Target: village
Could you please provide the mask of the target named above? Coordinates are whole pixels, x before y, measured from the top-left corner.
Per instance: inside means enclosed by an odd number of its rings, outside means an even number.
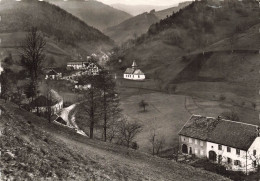
[[[182,129],[178,130],[178,143],[177,150],[172,155],[176,160],[181,162],[196,159],[202,159],[206,158],[210,161],[217,164],[222,165],[228,170],[242,172],[246,174],[257,171],[260,155],[260,130],[259,126],[225,119],[220,116],[215,117],[207,117],[207,115],[198,115],[192,114],[184,125],[180,125]],[[69,98],[61,96],[57,90],[59,90],[55,84],[60,86],[67,82],[71,85],[68,89],[71,93],[70,96],[75,95],[82,94],[82,91],[89,91],[92,87],[91,83],[82,80],[85,76],[92,77],[98,76],[104,69],[92,57],[88,57],[86,61],[71,61],[67,63],[66,67],[47,67],[43,69],[44,75],[44,81],[49,82],[53,85],[54,89],[48,89],[49,92],[38,96],[28,106],[33,113],[38,113],[43,116],[49,115],[50,121],[60,126],[68,127],[74,130],[79,134],[88,137],[89,133],[85,132],[77,125],[75,115],[77,106],[83,97],[80,96],[65,105],[64,104]],[[129,81],[137,81],[138,84],[144,84],[146,80],[146,76],[138,66],[136,61],[134,60],[131,66],[124,71],[122,75],[111,74],[115,82],[122,77],[120,81],[122,85],[122,80]],[[155,112],[152,117],[158,117]],[[153,106],[150,99],[150,106]],[[164,147],[160,147],[158,151]],[[147,119],[153,119],[151,117]],[[64,82],[61,84],[57,83]]]
[[[1,139],[0,155],[3,159],[0,163],[4,168],[0,170],[0,180],[3,173],[5,180],[49,180],[175,180],[179,181],[194,180],[221,180],[249,181],[260,179],[260,139],[259,58],[260,54],[259,23],[259,1],[231,1],[199,0],[188,2],[163,10],[154,9],[134,15],[96,1],[64,1],[52,3],[48,1],[36,1],[31,4],[26,1],[4,2],[0,1],[0,24],[5,23],[0,32],[0,135]],[[101,16],[104,21],[95,24],[98,20],[98,6],[109,9],[107,14]],[[93,16],[94,22],[83,13],[94,13],[88,9],[88,5],[96,10]],[[22,18],[8,16],[13,11],[17,12]],[[121,15],[112,15],[114,21],[109,21],[110,14],[115,11]],[[36,14],[27,19],[27,10]],[[48,24],[38,23],[48,19]],[[125,20],[117,20],[125,16]],[[20,18],[25,20],[19,24]],[[77,8],[82,10],[75,13]]]

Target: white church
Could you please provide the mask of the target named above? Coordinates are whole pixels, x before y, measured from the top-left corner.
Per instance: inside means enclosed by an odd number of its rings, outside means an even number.
[[[137,80],[143,80],[145,79],[145,75],[141,70],[137,68],[137,65],[135,61],[133,61],[132,68],[127,68],[125,72],[124,73],[124,79]]]

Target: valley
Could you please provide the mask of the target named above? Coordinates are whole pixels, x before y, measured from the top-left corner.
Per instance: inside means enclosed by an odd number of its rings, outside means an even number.
[[[260,101],[259,97],[260,43],[260,13],[258,3],[254,1],[195,1],[180,2],[177,6],[128,5],[116,4],[110,5],[94,0],[85,1],[81,0],[71,1],[56,0],[52,1],[24,0],[15,2],[3,0],[0,4],[0,117],[0,150],[4,160],[0,160],[1,170],[4,180],[100,180],[202,180],[244,180],[248,181],[260,178],[260,142],[259,121]],[[146,13],[147,8],[153,8]]]

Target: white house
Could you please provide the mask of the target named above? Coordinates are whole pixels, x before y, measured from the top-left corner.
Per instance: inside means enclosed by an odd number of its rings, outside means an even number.
[[[49,93],[50,97],[50,98],[45,97],[47,96],[41,95],[34,100],[31,104],[32,110],[32,112],[37,112],[37,106],[39,110],[39,113],[46,113],[50,107],[51,111],[52,114],[57,114],[63,107],[63,99],[56,91],[52,90],[51,89]]]
[[[86,68],[86,65],[85,64],[89,62],[79,61],[71,61],[73,62],[68,62],[67,65],[67,69],[80,70],[82,70]]]
[[[137,80],[143,80],[145,79],[145,75],[141,70],[137,68],[137,65],[135,61],[133,61],[132,68],[127,68],[125,72],[124,73],[124,79]]]
[[[241,171],[245,173],[256,171],[257,167],[260,163],[260,130],[259,126],[245,123],[227,120],[220,118],[221,117],[216,118],[206,117],[197,115],[193,115],[183,127],[179,133],[180,150],[183,154],[187,154],[194,155],[201,158],[205,157],[212,161],[222,165],[226,167],[226,169],[236,171]]]
[[[57,71],[53,68],[48,68],[44,69],[45,74],[45,78],[46,80],[48,79],[55,80],[63,78],[62,77],[62,73]]]

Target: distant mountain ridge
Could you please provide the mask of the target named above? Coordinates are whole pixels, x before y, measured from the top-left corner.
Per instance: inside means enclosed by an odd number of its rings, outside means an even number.
[[[129,5],[123,4],[117,3],[119,4],[112,4],[111,6],[117,9],[119,9],[128,13],[134,16],[145,13],[146,12],[148,12],[154,9],[154,10],[159,11],[175,6],[176,5],[168,6],[161,6],[157,5],[159,6],[151,5]]]
[[[143,34],[147,32],[150,26],[155,23],[160,21],[160,19],[164,19],[168,16],[172,15],[173,12],[176,12],[190,4],[192,2],[183,2],[185,3],[180,3],[178,6],[162,10],[163,11],[157,11],[153,10],[148,13],[146,12],[126,20],[123,22],[115,26],[107,28],[104,32],[107,35],[111,38],[116,42],[120,44],[130,39],[134,39]]]
[[[149,12],[151,13],[145,13],[138,15],[123,22],[116,26],[112,27],[109,28],[105,30],[105,34],[106,34],[118,43],[121,43],[127,41],[127,40],[136,38],[147,31],[150,25],[159,21],[159,20],[153,12]]]
[[[69,1],[58,0],[52,1],[54,0],[47,0],[51,3],[56,5],[70,13],[79,18],[89,25],[94,27],[102,31],[104,29],[108,27],[116,25],[122,22],[127,19],[132,17],[131,15],[127,13],[117,9],[111,7],[98,1],[92,0],[88,1],[80,0],[67,0]]]

